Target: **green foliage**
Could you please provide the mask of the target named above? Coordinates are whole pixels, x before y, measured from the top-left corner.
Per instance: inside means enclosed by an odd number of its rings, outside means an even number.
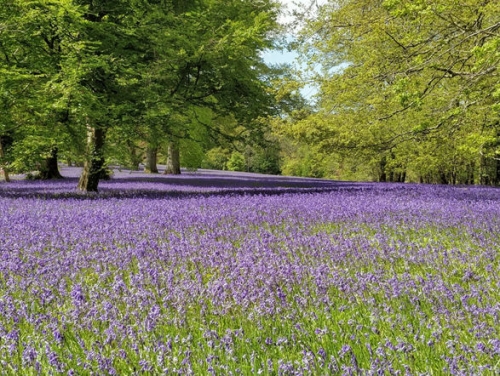
[[[216,147],[209,150],[205,155],[203,162],[202,167],[210,169],[227,170],[227,163],[231,155],[231,154],[228,150],[221,147]]]
[[[274,97],[269,95],[271,70],[262,62],[261,52],[273,44],[273,32],[276,28],[277,5],[271,0],[256,2],[250,0],[226,2],[213,0],[185,1],[101,1],[79,0],[30,1],[10,0],[1,4],[0,17],[0,135],[12,133],[16,141],[15,165],[26,167],[36,165],[36,156],[43,154],[44,145],[58,144],[60,152],[92,162],[90,151],[105,153],[113,160],[133,165],[137,164],[145,145],[159,147],[173,137],[186,141],[181,153],[187,153],[181,160],[191,167],[200,166],[203,152],[217,145],[221,138],[237,138],[233,128],[255,131],[261,124],[254,119],[271,114],[274,110]],[[87,134],[93,128],[102,129],[106,137],[107,149],[97,151],[94,146],[85,146]],[[233,124],[228,130],[220,118],[231,118]],[[40,136],[37,146],[30,136]]]
[[[278,148],[274,146],[270,146],[266,148],[262,148],[255,150],[250,154],[248,163],[249,165],[249,170],[252,172],[277,175],[281,173],[281,161]]]
[[[372,180],[404,174],[406,179],[420,181],[477,182],[484,165],[493,168],[497,162],[493,156],[498,144],[499,117],[496,73],[500,67],[500,55],[498,51],[500,32],[498,25],[500,6],[498,2],[465,0],[459,8],[453,0],[411,1],[343,0],[324,5],[316,18],[310,20],[301,37],[303,52],[308,54],[312,64],[322,65],[322,74],[315,73],[320,91],[317,109],[308,115],[286,124],[286,135],[311,147],[321,156],[337,155],[336,162],[340,163],[347,158],[359,157],[358,164],[373,165]],[[489,181],[499,183],[500,179],[497,172]]]
[[[245,158],[243,154],[237,151],[234,151],[227,162],[227,169],[230,171],[246,171],[246,167]]]
[[[282,171],[284,175],[310,177],[327,176],[324,169],[324,165],[315,157],[319,155],[313,152],[308,146],[300,146],[293,154],[286,157],[285,158]]]
[[[180,141],[180,162],[182,166],[191,169],[196,169],[202,167],[202,162],[204,158],[204,151],[202,145],[199,143],[189,139],[185,139]]]
[[[144,112],[140,115],[147,128],[144,132],[149,142],[156,142],[163,137],[191,138],[200,141],[234,136],[224,128],[224,124],[214,120],[220,117],[232,117],[237,125],[247,128],[254,126],[253,119],[268,112],[272,103],[267,95],[267,84],[263,79],[267,69],[262,62],[260,52],[271,45],[270,32],[275,26],[275,9],[271,2],[255,3],[251,1],[235,2],[201,1],[192,3],[188,10],[177,7],[173,13],[151,15],[151,39],[156,48],[147,69],[142,72],[141,81],[147,84],[138,90],[143,91]],[[163,28],[158,29],[158,19],[162,20]],[[200,135],[201,127],[205,131]]]

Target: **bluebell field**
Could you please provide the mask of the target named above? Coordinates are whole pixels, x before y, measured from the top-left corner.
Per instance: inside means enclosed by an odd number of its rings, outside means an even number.
[[[193,172],[174,177],[117,171],[113,179],[99,183],[100,193],[87,195],[76,192],[76,169],[63,169],[66,180],[50,182],[20,181],[0,184],[0,375],[258,375],[440,375],[487,375],[500,373],[500,190],[493,188],[390,184],[349,183],[243,174]]]

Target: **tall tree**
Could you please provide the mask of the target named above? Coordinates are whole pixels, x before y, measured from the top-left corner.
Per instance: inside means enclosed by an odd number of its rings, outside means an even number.
[[[424,145],[428,137],[439,137],[445,142],[454,139],[461,133],[460,143],[466,144],[466,133],[473,132],[485,142],[476,146],[476,159],[482,153],[493,161],[494,143],[485,141],[496,136],[498,123],[499,91],[498,71],[500,62],[498,47],[500,43],[500,4],[495,1],[464,0],[458,6],[453,0],[424,0],[413,2],[398,0],[338,0],[322,7],[317,18],[310,22],[303,36],[305,48],[311,59],[323,67],[318,79],[320,98],[318,111],[295,127],[302,139],[322,146],[324,151],[341,150],[350,155],[355,148],[371,151],[387,169],[414,157],[402,152],[401,144],[410,149],[417,145]],[[469,160],[462,159],[466,165],[470,165]],[[395,160],[392,164],[383,161]]]
[[[104,148],[107,129],[112,127],[121,104],[126,101],[127,85],[138,75],[136,70],[140,65],[142,58],[141,54],[143,50],[140,46],[140,41],[135,35],[138,19],[137,9],[133,8],[133,3],[127,2],[104,0],[97,2],[90,0],[78,0],[79,5],[83,5],[85,10],[83,14],[83,26],[81,34],[83,39],[93,46],[93,56],[87,56],[85,73],[79,78],[79,83],[91,96],[93,105],[89,110],[86,117],[87,137],[87,152],[83,171],[78,184],[78,188],[83,191],[97,191],[99,180],[103,175],[105,162]]]
[[[6,152],[5,152],[7,141],[6,143],[7,137],[5,136],[0,136],[0,171],[3,175],[6,182],[10,182],[10,177],[9,172],[6,161]]]
[[[159,15],[164,19],[161,23],[170,25],[169,29],[159,35],[155,33],[158,42],[154,43],[156,58],[145,73],[144,82],[150,83],[147,87],[148,118],[156,128],[156,134],[163,133],[171,150],[169,162],[175,164],[166,172],[175,173],[180,172],[176,156],[180,146],[176,144],[182,139],[192,137],[193,125],[196,130],[201,123],[205,125],[208,133],[222,133],[216,121],[199,122],[196,115],[200,109],[209,109],[214,117],[231,115],[241,124],[251,128],[254,119],[269,112],[272,107],[272,98],[268,95],[267,84],[264,80],[267,68],[264,64],[260,55],[262,51],[273,43],[271,31],[276,27],[276,7],[271,1],[254,2],[246,1],[200,1],[191,3],[188,12],[185,4],[182,8],[175,8],[171,13]]]
[[[200,126],[206,126],[206,133],[221,133],[216,118],[220,116],[231,116],[241,125],[248,127],[257,126],[253,119],[270,112],[272,101],[265,78],[266,68],[260,56],[261,51],[272,44],[272,31],[275,27],[276,7],[271,0],[256,2],[250,0],[225,2],[213,0],[171,1],[60,0],[44,1],[5,0],[0,13],[2,20],[0,31],[0,59],[2,98],[0,136],[16,130],[15,143],[19,158],[28,149],[48,161],[55,161],[56,151],[67,153],[79,150],[84,153],[84,168],[78,186],[81,191],[96,191],[105,166],[108,138],[115,144],[122,143],[133,149],[137,146],[155,142],[157,147],[168,140],[194,139]],[[196,114],[203,108],[214,116],[200,123]]]
[[[12,137],[18,132],[22,125],[34,112],[35,108],[32,93],[39,87],[41,74],[40,69],[35,69],[36,63],[42,65],[33,58],[34,47],[32,35],[37,31],[29,21],[23,20],[23,6],[19,1],[12,0],[4,2],[0,8],[0,133],[1,147],[0,165],[8,181],[8,164],[13,161],[6,154],[7,145],[12,146]]]
[[[64,142],[69,138],[65,137],[76,130],[69,130],[71,117],[69,106],[72,83],[66,79],[63,85],[61,78],[64,74],[64,59],[71,55],[78,54],[81,48],[80,43],[73,43],[78,31],[80,8],[69,2],[55,1],[51,2],[8,0],[2,6],[2,29],[0,33],[0,64],[5,73],[0,80],[2,88],[3,128],[13,130],[15,140],[12,153],[16,165],[32,166],[42,163],[47,177],[60,177],[56,163],[47,163],[55,158],[54,149],[66,149]]]

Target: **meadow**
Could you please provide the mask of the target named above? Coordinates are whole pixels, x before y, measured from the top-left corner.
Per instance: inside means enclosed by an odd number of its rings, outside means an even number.
[[[179,177],[155,176],[118,172],[112,180],[101,182],[99,194],[85,195],[75,192],[76,179],[68,168],[62,174],[70,177],[56,182],[20,181],[0,185],[0,374],[5,375],[349,375],[491,375],[500,373],[500,190],[494,188],[393,184],[346,183],[242,174],[187,173]]]

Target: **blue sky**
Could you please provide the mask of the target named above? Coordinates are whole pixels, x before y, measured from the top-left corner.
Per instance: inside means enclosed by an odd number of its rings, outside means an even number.
[[[293,65],[300,66],[296,60],[298,56],[297,52],[271,50],[263,54],[264,61],[268,64],[277,64],[288,63]],[[311,85],[305,85],[301,92],[304,97],[308,99],[312,99],[312,96],[318,91],[315,87]]]
[[[321,5],[327,3],[328,0],[279,0],[285,7],[284,11],[279,20],[282,23],[293,22],[293,18],[290,13],[300,7],[307,7],[314,3],[313,10],[316,5]],[[265,62],[269,64],[280,64],[285,63],[298,65],[297,59],[299,55],[293,51],[270,50],[262,55]],[[311,98],[317,91],[312,85],[306,85],[304,89],[300,92],[307,98]]]
[[[269,50],[269,51],[263,54],[262,56],[266,63],[270,64],[293,63],[298,56],[296,52],[283,51]]]
[[[327,0],[278,0],[284,5],[283,11],[278,20],[280,23],[285,24],[295,20],[291,14],[294,10],[298,10],[302,7],[306,7],[310,6],[311,2],[318,4],[323,4],[327,2]],[[263,55],[265,61],[271,64],[282,63],[293,63],[298,56],[295,52],[283,51],[269,51]],[[293,38],[292,34],[289,38]]]

